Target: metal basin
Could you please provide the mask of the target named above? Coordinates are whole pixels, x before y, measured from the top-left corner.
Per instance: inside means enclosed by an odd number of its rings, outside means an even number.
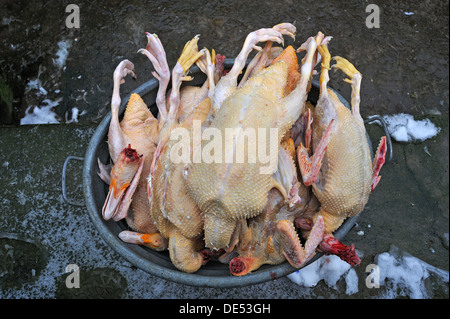
[[[85,154],[83,172],[83,188],[85,201],[90,217],[103,238],[118,254],[137,267],[152,275],[175,282],[192,286],[211,287],[237,287],[261,283],[285,276],[297,270],[287,262],[277,265],[264,265],[254,272],[241,277],[232,276],[229,271],[228,265],[212,261],[193,274],[184,273],[175,268],[170,260],[168,252],[157,252],[142,246],[125,243],[119,239],[118,234],[122,231],[128,229],[125,221],[114,222],[113,220],[105,221],[102,217],[101,210],[107,194],[107,185],[98,177],[97,157],[104,163],[110,160],[106,140],[111,116],[110,112],[99,125],[91,139]],[[152,79],[133,91],[141,96],[150,108],[155,116],[157,111],[155,102],[158,83],[157,79]],[[335,237],[341,240],[355,224],[358,216],[346,220],[342,226],[334,233]],[[196,66],[191,69],[194,80],[188,85],[201,85],[206,78]],[[313,82],[309,99],[315,104],[319,94],[319,86],[317,82]],[[123,114],[130,95],[123,98],[120,113]],[[224,68],[228,69],[232,67],[234,59],[226,59]],[[345,105],[350,107],[347,101],[336,92],[338,96]],[[308,264],[320,257],[323,253],[318,253]]]

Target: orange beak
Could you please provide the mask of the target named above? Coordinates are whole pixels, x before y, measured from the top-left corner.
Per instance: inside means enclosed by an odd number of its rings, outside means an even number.
[[[103,219],[108,220],[112,218],[116,221],[125,218],[130,204],[131,204],[131,198],[137,186],[143,166],[143,159],[137,154],[136,150],[132,149],[130,144],[119,155],[118,161],[115,164],[111,172],[111,181],[108,194],[105,201],[102,211]]]

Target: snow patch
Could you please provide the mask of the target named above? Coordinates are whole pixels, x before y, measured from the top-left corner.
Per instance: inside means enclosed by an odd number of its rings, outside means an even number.
[[[25,112],[25,116],[20,120],[20,125],[47,124],[56,124],[60,123],[57,115],[53,110],[57,107],[62,100],[61,97],[53,101],[49,99],[45,99],[42,101],[42,105],[32,105],[28,106]],[[47,97],[48,91],[43,87],[40,79],[36,78],[29,81],[25,89],[25,93],[35,90],[34,94],[39,97]],[[85,114],[87,112],[84,110],[80,113],[78,108],[73,107],[71,111],[71,116],[69,119],[66,112],[66,123],[78,123],[78,117]],[[54,91],[57,95],[61,91],[58,89]]]
[[[54,101],[47,99],[46,98],[43,102],[45,105],[39,107],[37,106],[30,106],[26,109],[24,117],[20,121],[20,125],[41,124],[55,124],[59,123],[57,116],[52,110],[54,108],[60,104],[58,103],[62,100],[61,98]]]
[[[323,256],[309,265],[289,275],[288,278],[300,286],[312,288],[317,285],[319,281],[324,280],[328,287],[338,290],[337,283],[341,278],[345,278],[346,286],[346,294],[350,295],[358,292],[358,278],[354,269],[347,263],[343,261],[338,257],[334,255],[330,255],[328,256]]]
[[[421,299],[429,297],[425,284],[425,280],[432,274],[436,275],[439,279],[448,284],[449,282],[449,272],[435,267],[417,258],[412,256],[405,252],[401,251],[396,247],[392,246],[389,252],[382,253],[376,256],[375,261],[379,268],[380,272],[380,284],[385,285],[387,289],[382,298],[396,298],[399,296],[405,296],[414,299]]]
[[[66,61],[69,54],[69,51],[68,51],[71,46],[71,41],[69,40],[63,40],[58,42],[58,50],[56,54],[57,58],[58,59],[54,59],[54,63],[61,69],[65,64]]]
[[[48,94],[47,90],[44,89],[40,80],[41,79],[35,78],[37,79],[33,79],[28,82],[27,85],[25,89],[25,94],[33,89],[35,89],[39,91],[38,95],[46,95]]]
[[[398,142],[421,142],[431,138],[435,136],[440,132],[441,128],[437,127],[428,119],[424,119],[419,121],[415,120],[412,115],[403,113],[398,113],[400,114],[388,115],[383,116],[383,118],[386,123],[388,131],[392,138]],[[379,124],[378,120],[373,122]]]
[[[433,286],[437,285],[448,286],[449,280],[449,272],[433,266],[401,250],[392,245],[389,252],[384,252],[377,255],[374,260],[374,265],[376,265],[379,272],[378,282],[380,286],[380,292],[376,297],[383,299],[392,299],[400,297],[408,297],[412,299],[420,299],[433,298],[432,291],[427,290],[426,279],[433,275],[435,280]],[[331,255],[329,256],[323,256],[311,264],[289,275],[288,278],[295,283],[301,286],[309,288],[314,287],[322,280],[330,288],[338,290],[337,284],[341,279],[345,281],[346,287],[345,293],[349,296],[358,292],[358,277],[355,270],[337,256]]]
[[[70,120],[67,116],[67,112],[66,115],[66,123],[78,123],[78,116],[84,115],[87,112],[83,110],[80,114],[79,111],[75,106],[74,108],[73,106],[71,114],[72,113]]]

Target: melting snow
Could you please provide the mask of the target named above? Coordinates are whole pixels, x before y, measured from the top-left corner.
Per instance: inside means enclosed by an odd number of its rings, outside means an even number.
[[[424,119],[419,121],[415,120],[413,116],[409,114],[399,113],[401,114],[387,115],[382,117],[386,123],[389,133],[393,139],[399,142],[421,142],[427,139],[431,138],[435,136],[442,130],[438,127],[428,119]],[[379,121],[375,121],[376,124]]]
[[[426,279],[432,275],[446,287],[449,282],[449,272],[435,267],[392,246],[389,252],[384,252],[377,255],[373,261],[379,271],[379,275],[378,282],[382,288],[376,298],[382,298],[391,299],[399,297],[408,297],[414,299],[419,299],[430,298],[429,293],[425,284]],[[342,277],[345,281],[346,285],[346,294],[351,295],[358,292],[358,276],[353,268],[336,256],[331,255],[321,257],[313,263],[289,275],[289,279],[301,286],[310,288],[316,286],[322,279],[328,287],[338,290],[337,283]]]
[[[425,262],[404,252],[400,251],[397,247],[392,246],[389,252],[382,253],[375,258],[375,262],[378,266],[380,271],[380,284],[385,284],[388,288],[382,298],[395,298],[399,296],[405,296],[416,299],[419,298],[421,299],[429,297],[425,285],[425,280],[432,274],[436,275],[439,279],[448,284],[449,282],[449,272],[440,269],[428,264]]]
[[[313,287],[317,285],[319,281],[324,280],[327,285],[331,288],[337,289],[337,283],[342,277],[345,278],[346,285],[346,294],[350,295],[358,292],[358,278],[354,269],[347,263],[343,261],[338,257],[334,255],[324,256],[307,266],[289,275],[288,278],[299,285],[306,287]]]
[[[41,79],[35,78],[37,79],[30,80],[27,84],[26,88],[25,89],[25,93],[29,92],[30,90],[35,89],[39,91],[38,95],[47,95],[48,91],[44,89],[40,80]]]
[[[20,125],[35,124],[50,124],[59,123],[56,113],[54,113],[52,109],[59,105],[60,99],[53,101],[49,99],[45,99],[41,102],[44,104],[39,106],[35,105],[29,105],[25,111],[25,115],[20,121]],[[29,81],[25,89],[25,94],[33,90],[37,90],[36,95],[40,97],[43,96],[47,96],[48,92],[42,85],[41,80],[38,78]]]
[[[41,105],[32,105],[28,106],[25,112],[25,116],[20,120],[20,125],[41,124],[55,124],[60,123],[57,114],[53,111],[59,104],[62,100],[62,98],[58,98],[54,101],[48,99],[44,99]],[[36,95],[40,97],[47,97],[48,92],[42,85],[41,80],[37,78],[29,81],[25,89],[25,94],[33,90],[37,90]],[[71,118],[68,118],[66,112],[66,123],[77,123],[79,115],[83,115],[87,112],[83,110],[80,114],[80,111],[74,106],[71,111]],[[54,91],[57,95],[61,91],[58,89]]]
[[[47,105],[39,106],[29,106],[25,112],[25,116],[20,120],[20,125],[35,124],[54,124],[59,123],[57,116],[51,109],[58,106],[61,99],[57,99],[56,101],[52,101],[46,98],[43,102]]]
[[[70,119],[68,119],[67,114],[66,112],[66,123],[77,123],[78,121],[78,116],[80,115],[84,115],[86,112],[83,110],[80,114],[79,111],[76,107],[73,107],[72,110],[72,114]]]
[[[21,125],[30,124],[52,124],[59,123],[57,116],[52,109],[57,106],[58,106],[62,99],[60,98],[54,101],[47,99],[43,100],[44,105],[29,105],[25,113],[25,117],[21,119],[20,123]],[[69,53],[69,49],[73,43],[69,40],[62,40],[57,43],[58,47],[56,54],[56,58],[53,59],[54,64],[61,70],[65,65]],[[39,78],[37,78],[29,81],[25,89],[25,93],[29,92],[33,89],[38,90],[37,95],[40,96],[47,96],[48,92],[43,86]],[[72,110],[72,118],[66,121],[69,123],[78,122],[79,110],[74,108]],[[60,91],[58,88],[54,91],[57,95]]]
[[[54,60],[54,62],[60,69],[64,66],[69,53],[68,49],[71,47],[71,41],[67,40],[63,40],[59,42],[58,43],[58,50],[56,54],[57,58],[57,59]]]

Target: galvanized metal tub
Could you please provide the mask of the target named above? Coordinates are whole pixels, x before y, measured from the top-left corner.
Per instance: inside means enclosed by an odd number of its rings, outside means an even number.
[[[228,265],[212,261],[193,274],[184,273],[175,268],[170,260],[168,252],[158,252],[146,247],[125,243],[119,239],[118,233],[129,228],[124,220],[117,222],[112,220],[106,221],[102,218],[101,210],[107,194],[107,186],[97,175],[98,168],[97,161],[99,157],[104,164],[110,160],[106,140],[111,116],[110,112],[98,126],[90,141],[85,154],[83,172],[83,187],[85,202],[88,212],[94,224],[105,241],[121,256],[135,266],[155,276],[178,283],[194,286],[205,287],[239,287],[261,283],[285,276],[297,270],[287,262],[275,266],[265,265],[251,273],[240,277],[232,276],[229,271]],[[155,116],[157,111],[155,101],[159,82],[155,79],[151,79],[132,92],[141,95]],[[346,220],[342,226],[333,234],[341,241],[349,231],[356,223],[358,216]],[[188,85],[201,85],[206,78],[196,66],[191,69],[194,80]],[[319,86],[317,82],[313,82],[309,98],[315,104],[319,94]],[[119,114],[122,116],[131,93],[123,98]],[[225,69],[232,68],[234,59],[225,59]],[[350,107],[348,103],[341,95],[336,92],[337,95],[346,106]],[[318,253],[308,264],[320,257],[323,253]]]

